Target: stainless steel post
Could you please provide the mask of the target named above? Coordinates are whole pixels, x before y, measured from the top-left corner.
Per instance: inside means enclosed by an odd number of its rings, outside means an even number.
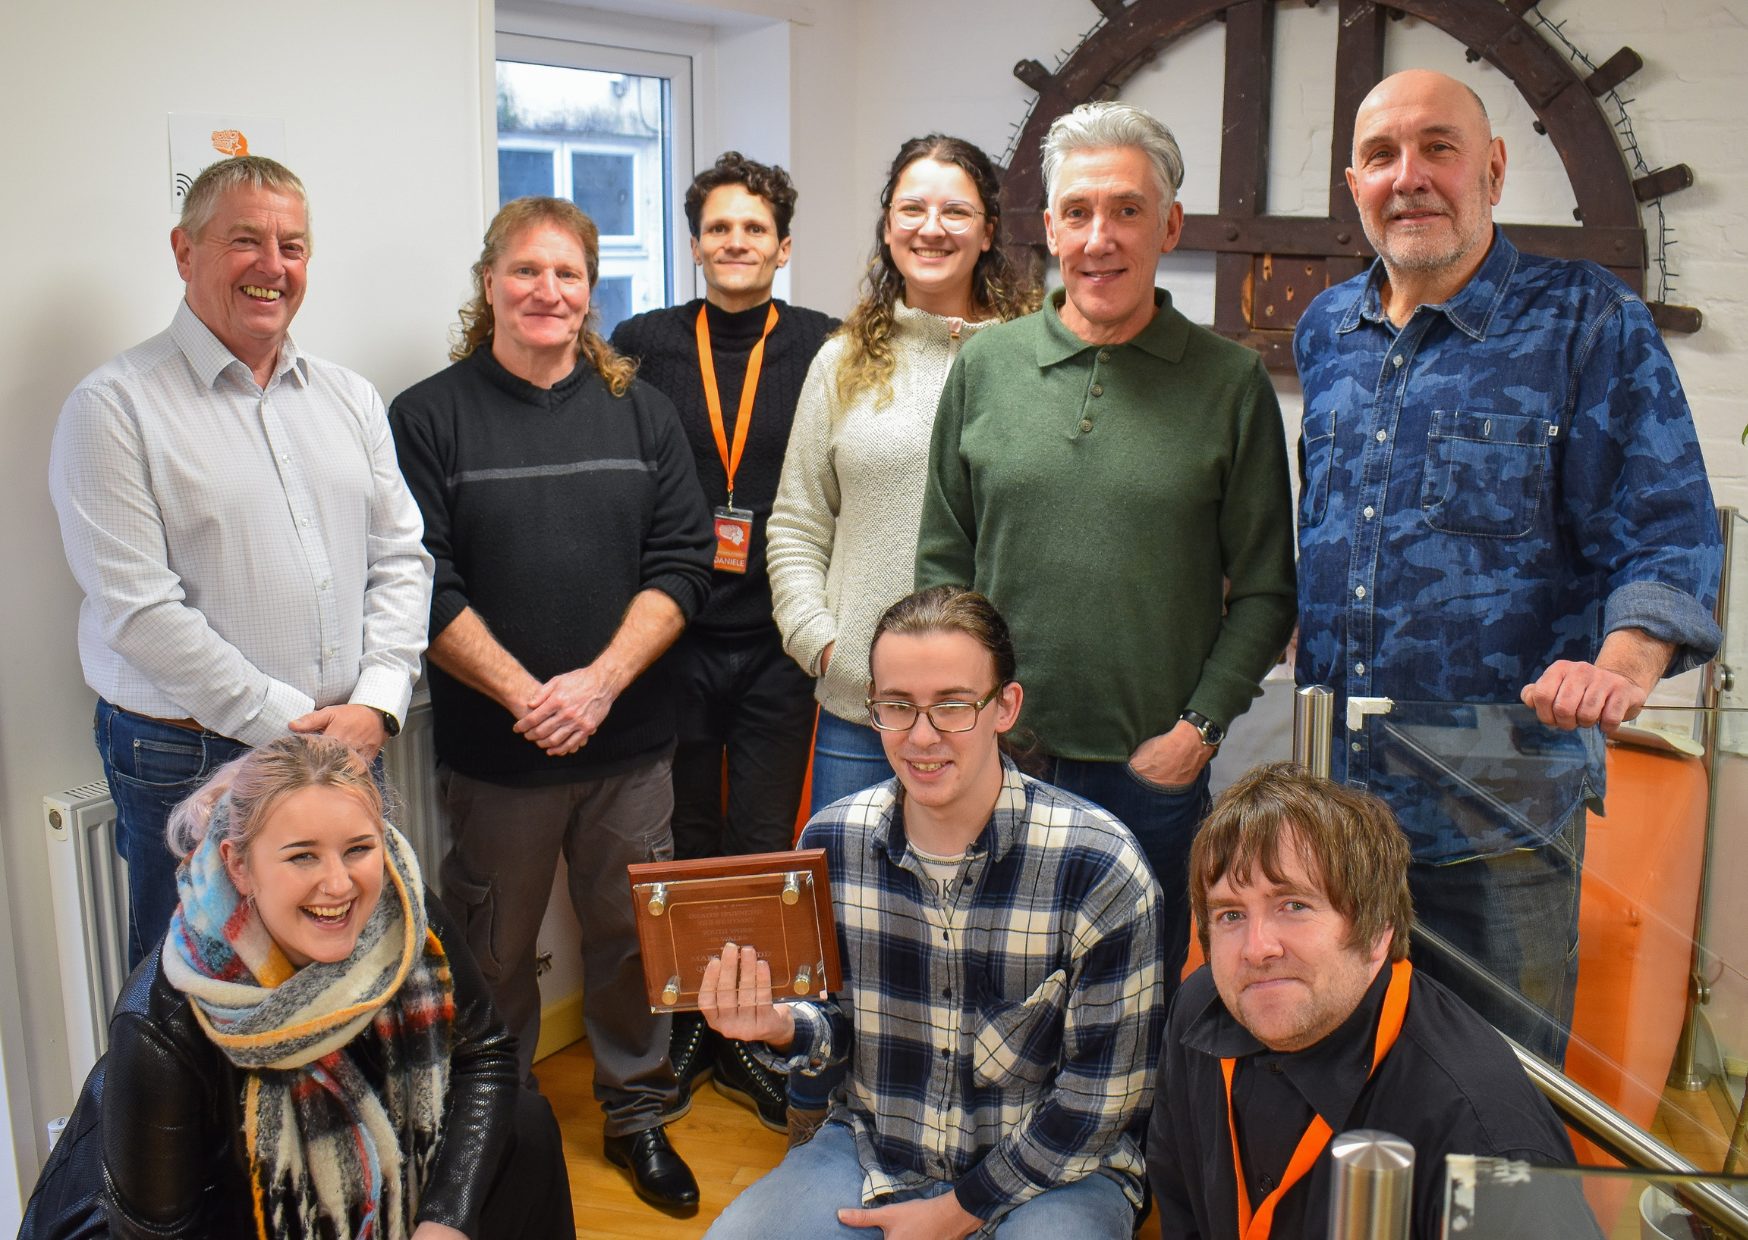
[[[1327,779],[1330,774],[1333,737],[1333,691],[1326,686],[1310,685],[1297,689],[1294,701],[1293,760],[1317,776]]]
[[[1387,1132],[1364,1129],[1339,1134],[1330,1145],[1333,1169],[1328,1236],[1332,1240],[1407,1240],[1410,1230],[1414,1150],[1409,1143]]]
[[[1709,1002],[1708,955],[1701,942],[1710,908],[1712,880],[1710,864],[1719,808],[1718,798],[1721,721],[1718,712],[1724,694],[1732,688],[1733,672],[1728,662],[1731,651],[1729,620],[1734,525],[1738,511],[1731,506],[1717,509],[1723,557],[1715,617],[1724,632],[1724,642],[1717,657],[1702,670],[1700,737],[1704,745],[1704,760],[1708,781],[1708,803],[1702,855],[1702,876],[1685,1016],[1667,1083],[1670,1088],[1691,1092],[1705,1089],[1709,1078],[1698,1070],[1696,1060],[1697,1008]]]

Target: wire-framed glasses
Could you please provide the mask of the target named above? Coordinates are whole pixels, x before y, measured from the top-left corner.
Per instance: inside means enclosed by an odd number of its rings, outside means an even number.
[[[1002,687],[999,683],[977,702],[945,701],[924,707],[909,701],[867,699],[866,704],[872,726],[881,731],[906,732],[913,728],[919,715],[927,715],[931,728],[940,733],[954,733],[967,732],[975,728],[980,713],[999,693]]]
[[[933,214],[938,217],[941,227],[949,233],[963,234],[970,230],[984,213],[963,202],[951,202],[935,207],[913,199],[906,199],[895,203],[891,209],[893,222],[902,230],[913,231],[922,228]]]

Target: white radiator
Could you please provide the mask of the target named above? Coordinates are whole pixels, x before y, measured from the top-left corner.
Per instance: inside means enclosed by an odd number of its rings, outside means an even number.
[[[99,781],[43,797],[50,877],[71,1081],[76,1096],[88,1072],[107,1047],[108,1016],[127,975],[127,887],[125,863],[114,850],[115,809],[105,782]]]
[[[56,936],[71,1079],[76,1096],[93,1064],[106,1051],[109,1015],[127,975],[127,866],[114,849],[115,808],[105,783],[101,780],[43,797]],[[438,891],[438,867],[449,842],[448,819],[437,786],[429,701],[422,693],[413,702],[401,733],[385,750],[385,772],[402,805],[395,822],[417,851],[427,884]]]

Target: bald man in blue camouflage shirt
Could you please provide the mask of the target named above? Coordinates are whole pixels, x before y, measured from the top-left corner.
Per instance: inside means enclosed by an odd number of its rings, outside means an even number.
[[[1385,797],[1413,842],[1412,890],[1420,924],[1416,957],[1501,1029],[1555,1063],[1563,1060],[1572,1010],[1585,813],[1603,794],[1602,735],[1637,714],[1656,681],[1709,660],[1721,636],[1711,614],[1722,559],[1715,512],[1687,401],[1646,305],[1618,280],[1594,264],[1525,256],[1493,224],[1507,159],[1476,94],[1445,75],[1413,69],[1380,82],[1357,112],[1349,186],[1378,259],[1367,273],[1322,292],[1299,322],[1294,349],[1304,391],[1299,520],[1299,683],[1331,685],[1342,720],[1347,697],[1394,698],[1394,710],[1338,730],[1333,775]]]

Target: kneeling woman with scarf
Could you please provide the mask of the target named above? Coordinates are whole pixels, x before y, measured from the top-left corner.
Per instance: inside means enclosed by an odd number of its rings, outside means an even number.
[[[102,1155],[111,1235],[416,1240],[575,1237],[558,1128],[544,1099],[519,1088],[514,1047],[459,936],[426,892],[410,845],[385,819],[381,796],[365,764],[343,744],[320,736],[288,736],[229,763],[172,816],[169,845],[187,860],[177,873],[181,902],[163,946],[131,976],[112,1018],[101,1109]]]

